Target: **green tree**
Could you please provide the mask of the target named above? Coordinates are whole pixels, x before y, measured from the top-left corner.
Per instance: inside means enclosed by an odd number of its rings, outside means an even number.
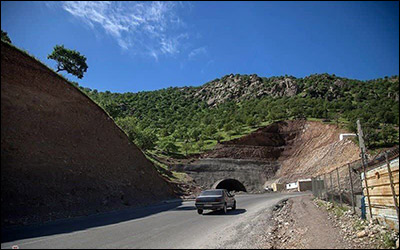
[[[2,30],[1,31],[1,40],[9,43],[12,43],[11,40],[8,35],[7,32],[6,32]]]
[[[170,135],[170,134],[167,128],[163,128],[160,130],[160,134],[162,137],[166,137]]]
[[[157,137],[154,132],[148,129],[147,130],[141,131],[136,131],[136,137],[134,141],[138,147],[142,149],[143,150],[150,150],[154,149],[155,146],[157,141]]]
[[[118,118],[117,117],[116,122],[121,128],[128,136],[129,140],[133,142],[140,148],[143,150],[149,150],[154,149],[155,146],[157,141],[157,137],[153,131],[149,129],[141,130],[138,129],[136,123],[137,125],[137,119],[133,117],[126,117],[124,118]]]
[[[216,128],[213,124],[209,124],[205,129],[204,131],[204,135],[208,137],[209,138],[214,138],[215,134],[217,133],[217,129]]]
[[[229,122],[225,124],[224,127],[224,131],[227,132],[231,131],[233,128],[234,127],[232,122]]]
[[[198,129],[194,128],[190,133],[191,138],[197,141],[200,139],[201,131]]]
[[[196,144],[196,148],[200,151],[202,151],[204,148],[205,144],[203,140],[201,138]]]
[[[192,148],[192,143],[190,141],[186,140],[185,141],[182,145],[182,148],[185,152],[186,157],[188,154],[188,150],[189,152]]]
[[[48,55],[47,59],[52,59],[56,61],[57,61],[57,72],[64,71],[64,70],[68,72],[69,73],[74,75],[80,79],[83,78],[84,73],[86,72],[88,67],[86,63],[86,57],[82,55],[78,52],[74,50],[67,49],[62,45],[56,45],[52,53]]]
[[[171,141],[170,140],[166,140],[166,141],[161,142],[160,147],[160,149],[164,151],[169,154],[172,153],[176,153],[178,151],[178,147]]]
[[[257,121],[255,117],[254,116],[250,116],[246,119],[246,123],[247,125],[252,127],[256,125],[257,123]]]
[[[216,139],[219,144],[223,138],[224,140],[224,138],[221,134],[217,133],[214,138],[215,138],[215,141]]]
[[[235,135],[240,135],[243,131],[243,126],[242,128],[241,124],[237,123],[234,125],[234,127],[233,131]]]
[[[137,129],[136,127],[137,119],[133,117],[126,117],[124,118],[117,118],[115,121],[117,125],[121,127],[121,128],[127,135],[130,141],[134,141],[134,140],[136,137]]]
[[[392,145],[396,143],[398,143],[399,139],[397,130],[394,127],[387,124],[383,127],[381,134],[383,140],[386,145]]]

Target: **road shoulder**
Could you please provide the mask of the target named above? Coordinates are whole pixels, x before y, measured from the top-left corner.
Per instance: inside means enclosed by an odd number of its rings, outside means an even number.
[[[309,249],[352,249],[391,248],[383,242],[382,235],[387,233],[383,227],[378,225],[373,225],[359,219],[355,216],[351,215],[350,211],[346,212],[343,208],[328,206],[322,205],[322,201],[314,201],[311,194],[306,196],[294,197],[276,206],[272,215],[274,223],[271,230],[264,236],[265,245],[262,248],[286,248]],[[361,231],[357,231],[356,225],[363,224],[366,229]],[[364,232],[363,236],[359,232]]]

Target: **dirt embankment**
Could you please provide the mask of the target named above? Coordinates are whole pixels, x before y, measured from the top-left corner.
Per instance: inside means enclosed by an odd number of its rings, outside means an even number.
[[[159,175],[152,164],[135,145],[131,143],[123,132],[105,112],[86,96],[59,76],[34,59],[3,42],[1,48],[1,218],[2,227],[15,224],[47,221],[52,219],[83,215],[131,206],[151,203],[174,196],[171,186]]]
[[[308,178],[318,173],[322,173],[326,171],[343,165],[359,158],[359,148],[350,140],[339,141],[339,135],[346,132],[335,125],[312,121],[302,120],[287,121],[277,122],[266,127],[260,129],[249,135],[223,143],[217,146],[214,150],[202,156],[205,158],[222,158],[245,159],[254,159],[262,161],[278,161],[280,166],[274,178],[282,182],[295,181],[300,178]]]

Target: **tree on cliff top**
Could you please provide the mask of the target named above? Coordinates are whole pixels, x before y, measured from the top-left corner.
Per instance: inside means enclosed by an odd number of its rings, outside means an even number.
[[[6,32],[2,30],[1,31],[1,40],[5,41],[9,43],[12,43],[11,40],[8,35],[7,32]]]
[[[82,55],[78,52],[74,50],[67,49],[62,45],[56,45],[52,53],[48,55],[48,59],[52,59],[56,61],[57,61],[57,72],[65,70],[65,71],[76,76],[80,79],[83,78],[83,74],[86,72],[88,67],[86,63],[86,57]]]

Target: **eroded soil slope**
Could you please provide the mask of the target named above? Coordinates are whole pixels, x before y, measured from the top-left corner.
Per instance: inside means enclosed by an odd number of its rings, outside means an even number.
[[[37,222],[87,214],[154,202],[174,196],[171,186],[158,174],[154,167],[134,144],[130,143],[127,137],[106,113],[87,97],[59,76],[37,61],[7,44],[1,43],[1,218],[2,227],[15,224]]]
[[[219,144],[216,149],[204,155],[203,158],[222,158],[245,159],[256,159],[262,161],[277,161],[280,166],[273,179],[279,179],[283,182],[290,181],[295,181],[300,178],[308,178],[317,173],[321,173],[353,161],[359,159],[359,149],[352,141],[348,140],[339,141],[339,134],[347,132],[331,124],[325,124],[321,122],[302,120],[287,121],[277,122],[266,127],[259,129],[253,133],[246,136]]]
[[[282,180],[294,181],[300,178],[310,178],[312,175],[321,174],[359,159],[360,155],[359,147],[349,139],[340,141],[339,138],[340,133],[347,133],[349,132],[337,128],[336,125],[326,124],[319,122],[313,122],[307,121],[304,125],[302,130],[285,148],[279,159],[281,166],[277,173],[277,177],[284,179]]]

